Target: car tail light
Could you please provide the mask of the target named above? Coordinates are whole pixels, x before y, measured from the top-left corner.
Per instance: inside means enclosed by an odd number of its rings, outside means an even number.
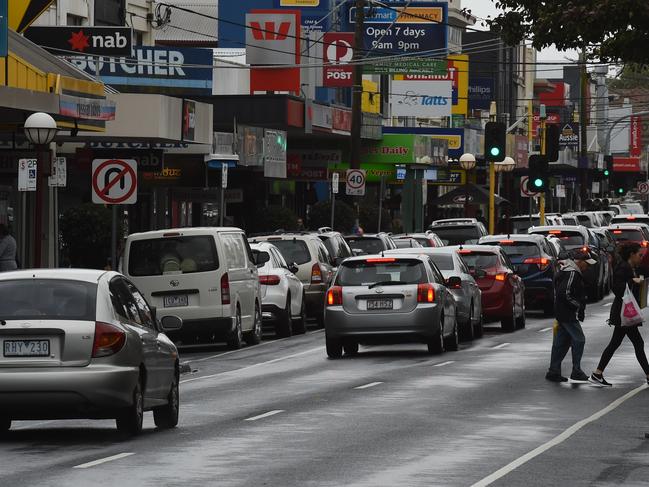
[[[646,241],[642,241],[641,245],[644,249],[645,248],[649,247],[649,241],[648,241],[644,240]]]
[[[524,260],[524,264],[535,264],[539,266],[541,270],[542,270],[546,269],[549,265],[550,264],[550,260],[546,258],[528,258]]]
[[[265,285],[279,285],[280,283],[280,277],[275,275],[262,275],[264,276],[259,276],[259,278],[260,284]]]
[[[513,245],[515,243],[514,240],[502,240],[501,239],[500,244],[505,245]]]
[[[549,234],[555,235],[559,235],[563,232],[559,230],[551,230],[550,229]]]
[[[587,246],[583,246],[581,249],[583,252],[588,253],[589,251],[589,247]]]
[[[92,357],[95,358],[110,356],[120,351],[124,345],[126,340],[126,333],[119,327],[111,324],[100,322],[96,322],[92,353]]]
[[[466,255],[470,254],[473,252],[470,250],[462,249],[458,251],[459,254]]]
[[[622,230],[615,230],[614,229],[613,234],[621,234],[623,233]]]
[[[391,263],[396,262],[396,258],[371,258],[366,260],[367,263]]]
[[[312,265],[311,280],[311,284],[322,283],[323,279],[322,270],[318,262]]]
[[[338,286],[332,286],[327,292],[326,300],[328,306],[342,305],[342,287]]]
[[[494,276],[494,277],[496,281],[505,281],[507,277],[507,274],[505,273],[499,273]]]
[[[221,293],[222,305],[230,305],[231,301],[229,279],[227,272],[221,277]]]
[[[417,295],[417,302],[422,303],[433,303],[435,300],[435,294],[434,287],[429,283],[425,283],[421,284],[418,284]]]
[[[634,216],[629,216],[625,218],[628,220],[634,220],[637,218]]]

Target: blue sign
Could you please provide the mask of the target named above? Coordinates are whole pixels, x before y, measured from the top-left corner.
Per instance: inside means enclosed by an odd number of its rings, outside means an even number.
[[[492,78],[475,78],[471,77],[469,81],[468,92],[468,106],[469,110],[489,110],[491,101],[495,100],[495,80]]]
[[[134,48],[134,57],[99,57],[99,73],[102,82],[109,85],[141,87],[157,87],[157,92],[163,92],[167,89],[174,90],[191,90],[196,93],[211,95],[212,91],[213,54],[211,49],[160,47],[140,47]],[[97,56],[76,56],[69,60],[76,66],[90,74],[95,75],[97,68]]]
[[[405,180],[406,178],[406,169],[404,168],[397,168],[396,171],[396,179],[399,180]]]
[[[8,57],[8,0],[0,0],[0,57]]]

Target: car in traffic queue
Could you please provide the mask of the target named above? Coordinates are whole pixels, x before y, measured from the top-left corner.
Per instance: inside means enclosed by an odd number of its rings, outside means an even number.
[[[261,300],[257,268],[244,231],[235,227],[194,227],[160,230],[130,234],[126,240],[122,272],[138,287],[153,306],[183,319],[183,329],[169,334],[177,344],[226,342],[229,349],[240,349],[244,343],[255,345],[261,342],[262,333]]]
[[[525,303],[526,309],[538,309],[543,311],[546,316],[552,316],[554,312],[554,281],[558,268],[558,255],[554,246],[543,235],[529,234],[520,234],[516,235],[501,235],[482,237],[479,242],[480,245],[499,245],[512,262],[516,274],[522,278],[525,291]]]
[[[446,350],[458,350],[458,330],[454,300],[441,273],[425,255],[399,254],[395,253],[388,256],[365,256],[348,259],[341,264],[332,287],[327,291],[325,317],[326,352],[330,358],[339,358],[342,354],[353,355],[359,351],[359,344],[425,343],[430,353],[441,353]]]
[[[615,266],[616,252],[616,242],[610,230],[606,227],[593,228],[592,231],[599,240],[599,246],[602,252],[606,255],[608,262],[606,281],[607,282],[606,291],[606,295],[611,291],[613,272]]]
[[[616,215],[613,211],[607,210],[598,210],[598,211],[593,212],[599,216],[602,224],[601,226],[608,226],[611,222],[612,218]]]
[[[443,243],[436,234],[429,230],[424,233],[410,233],[393,235],[392,237],[394,242],[398,244],[398,239],[408,238],[416,240],[422,247],[442,247],[445,245]]]
[[[611,234],[617,246],[630,242],[638,243],[641,247],[641,261],[638,267],[642,274],[649,276],[649,231],[645,225],[641,224],[636,225],[623,223],[624,224],[613,224],[606,228]]]
[[[503,331],[512,332],[519,328],[525,328],[525,314],[524,283],[520,276],[516,274],[512,263],[501,247],[484,245],[467,245],[455,247],[481,290],[482,306],[482,311],[485,321],[500,321]]]
[[[530,227],[540,225],[540,214],[538,213],[530,216],[530,214],[514,216],[510,218],[512,233],[517,234],[525,234]],[[561,218],[561,215],[557,213],[546,213],[545,216],[547,224],[563,224],[556,221]]]
[[[394,239],[393,240],[395,244],[398,249],[420,248],[424,248],[416,239],[408,237],[403,237]]]
[[[337,232],[328,227],[323,227],[318,229],[317,236],[324,244],[332,260],[333,270],[334,272],[343,260],[354,255],[353,252],[348,243],[340,232]]]
[[[649,215],[645,214],[621,214],[613,217],[610,222],[610,225],[613,225],[623,223],[640,223],[649,224]]]
[[[115,272],[75,269],[36,269],[0,273],[0,341],[3,347],[0,362],[0,433],[7,432],[14,420],[91,419],[115,419],[118,431],[126,435],[136,435],[141,431],[144,411],[153,411],[154,421],[158,428],[172,428],[177,425],[179,414],[179,360],[176,345],[165,335],[165,331],[177,330],[183,325],[180,318],[170,315],[158,321],[155,308],[149,306],[142,293],[124,276]]]
[[[574,212],[567,215],[576,217],[577,224],[583,226],[587,228],[594,228],[602,226],[598,215],[594,212]]]
[[[482,314],[482,304],[481,291],[466,265],[459,255],[457,249],[446,247],[440,248],[406,249],[395,250],[386,252],[385,255],[397,254],[410,255],[426,255],[439,270],[446,281],[447,286],[454,298],[456,306],[456,318],[458,322],[459,340],[467,341],[482,337],[484,332]]]
[[[574,226],[579,226],[579,223],[577,217],[571,214],[564,214],[561,216],[562,222],[561,224],[553,223],[550,225]]]
[[[367,233],[362,235],[349,235],[345,237],[345,239],[351,248],[355,255],[373,255],[387,250],[396,249],[397,247],[394,241],[390,235],[383,232],[372,234]]]
[[[265,242],[273,244],[279,251],[284,258],[285,262],[290,266],[294,264],[297,268],[296,276],[300,279],[304,287],[307,316],[315,319],[320,328],[324,323],[324,300],[326,291],[334,275],[334,261],[331,257],[325,245],[316,233],[304,232],[296,232],[257,236],[249,239],[250,243]]]
[[[482,237],[487,235],[488,233],[484,225],[475,218],[469,218],[467,219],[449,219],[433,221],[429,228],[434,233],[435,233],[446,246],[476,243]]]
[[[306,315],[305,292],[302,282],[295,274],[298,270],[297,266],[287,264],[284,258],[275,246],[267,242],[251,243],[251,248],[257,264],[261,292],[262,306],[262,322],[269,322],[274,325],[275,335],[280,338],[290,337],[293,333],[302,334],[306,333]]]

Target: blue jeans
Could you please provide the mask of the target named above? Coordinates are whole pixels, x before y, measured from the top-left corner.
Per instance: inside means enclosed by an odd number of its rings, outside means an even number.
[[[559,323],[558,329],[553,340],[549,372],[555,374],[561,374],[561,364],[567,353],[569,348],[572,348],[572,371],[582,371],[580,366],[585,344],[585,337],[581,325],[577,320],[573,322],[567,322]]]

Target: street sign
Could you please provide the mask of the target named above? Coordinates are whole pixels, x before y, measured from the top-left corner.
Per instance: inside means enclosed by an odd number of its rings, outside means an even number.
[[[521,178],[520,185],[520,189],[521,197],[534,197],[539,196],[537,195],[539,194],[534,192],[529,189],[529,176],[522,176]]]
[[[346,176],[346,194],[356,196],[365,196],[366,175],[366,171],[359,169],[352,169],[347,171]]]
[[[92,163],[92,202],[98,204],[133,204],[137,202],[137,162],[133,159],[95,159]]]
[[[18,178],[18,190],[22,192],[27,191],[36,191],[37,179],[37,159],[19,159]]]
[[[422,179],[422,204],[424,207],[427,203],[428,191],[428,182],[426,179]]]
[[[645,195],[649,194],[649,181],[641,181],[637,183],[637,192],[643,195]]]
[[[228,187],[228,164],[223,162],[222,167],[222,178],[221,185],[224,190]]]
[[[564,185],[559,185],[559,184],[555,186],[555,189],[556,197],[561,198],[565,198],[566,196],[566,189]]]
[[[596,181],[593,181],[592,184],[592,193],[598,194],[599,192],[600,194],[600,183]]]
[[[332,175],[332,193],[334,194],[338,194],[339,192],[339,173],[335,172]]]
[[[67,172],[66,157],[57,157],[52,160],[51,169],[51,175],[48,179],[48,185],[51,187],[66,187],[67,181]]]

